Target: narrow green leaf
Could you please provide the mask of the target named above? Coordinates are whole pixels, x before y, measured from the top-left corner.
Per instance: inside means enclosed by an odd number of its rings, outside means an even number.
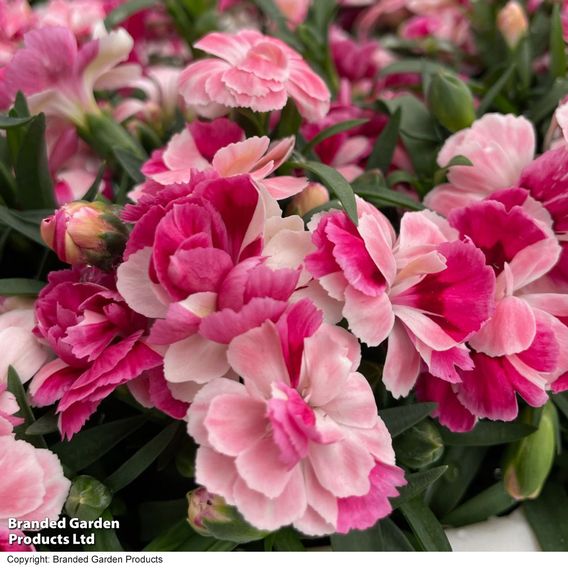
[[[325,140],[333,136],[360,126],[367,123],[369,119],[354,119],[341,122],[333,125],[320,131],[317,135],[308,142],[302,151],[307,154],[309,152],[319,144]]]
[[[391,164],[399,137],[401,120],[401,110],[399,107],[390,118],[388,123],[375,142],[372,152],[367,162],[366,170],[377,169],[386,174]]]
[[[383,186],[376,191],[368,193],[364,191],[356,191],[357,194],[378,207],[394,207],[412,211],[421,211],[425,208],[423,204],[399,192],[387,188]]]
[[[443,528],[434,514],[421,498],[416,498],[401,505],[400,509],[407,521],[416,537],[425,551],[452,551],[451,547]]]
[[[145,179],[143,174],[140,172],[143,164],[143,160],[126,149],[119,147],[113,148],[113,153],[122,168],[135,183],[142,183]]]
[[[380,76],[388,76],[394,74],[404,74],[408,73],[415,74],[421,74],[425,73],[430,74],[439,72],[444,70],[448,70],[448,68],[440,64],[423,58],[417,59],[403,59],[395,62],[383,68],[380,73]]]
[[[551,88],[546,91],[542,96],[542,97],[531,103],[531,108],[527,111],[526,115],[533,123],[537,124],[547,118],[549,118],[556,109],[559,103],[568,93],[568,80],[563,78],[557,78]]]
[[[333,551],[340,552],[360,552],[375,551],[379,552],[384,550],[384,546],[381,523],[379,521],[375,526],[364,531],[353,530],[346,534],[335,534],[330,537]]]
[[[356,226],[358,223],[358,218],[357,209],[354,192],[351,186],[343,176],[336,170],[326,165],[316,162],[306,161],[308,162],[289,162],[290,166],[303,169],[316,175],[322,182],[341,202],[347,214]]]
[[[453,511],[442,519],[444,523],[457,527],[472,524],[486,520],[491,517],[502,513],[511,508],[516,502],[506,491],[502,481],[500,481],[469,500]]]
[[[277,551],[284,552],[301,552],[306,550],[298,534],[294,529],[287,527],[280,530],[273,535],[273,546]]]
[[[105,483],[112,491],[117,492],[127,486],[144,472],[159,456],[166,448],[172,440],[179,427],[179,423],[173,423],[168,426],[139,450],[112,474],[106,479]]]
[[[84,545],[83,550],[87,552],[123,552],[123,548],[114,529],[94,529],[93,532],[95,535],[95,545]],[[111,514],[107,509],[102,516],[103,520],[108,521],[114,520]]]
[[[328,211],[334,209],[340,209],[342,208],[340,200],[334,199],[326,203],[309,211],[303,217],[305,223],[308,223],[314,215],[318,213]]]
[[[18,198],[24,209],[56,208],[53,186],[49,170],[45,138],[46,120],[44,115],[40,114],[32,119],[23,140],[14,168],[18,192]]]
[[[482,464],[487,451],[484,447],[453,446],[447,449],[442,464],[449,466],[446,471],[432,487],[429,492],[430,500],[430,506],[439,518],[454,509],[464,496]]]
[[[186,519],[182,519],[148,544],[144,549],[144,552],[163,552],[186,551],[198,552],[215,551],[230,551],[236,548],[237,544],[217,540],[199,535],[192,530]]]
[[[440,466],[428,470],[406,475],[407,485],[400,488],[399,489],[400,496],[391,501],[394,508],[396,508],[420,495],[424,491],[444,474],[448,468],[447,466]]]
[[[69,441],[57,443],[52,449],[69,470],[76,472],[84,469],[98,460],[123,440],[142,426],[147,419],[141,415],[104,424],[79,432]]]
[[[17,193],[16,181],[12,174],[12,173],[4,163],[0,162],[0,196],[6,205],[12,207],[16,205]]]
[[[104,162],[100,167],[95,179],[87,191],[80,200],[92,202],[97,196],[99,192],[100,185],[104,176],[106,169],[106,165]]]
[[[47,446],[43,437],[36,435],[29,435],[25,432],[29,426],[35,422],[35,417],[29,404],[27,394],[15,369],[10,365],[8,369],[7,386],[9,391],[13,394],[19,407],[19,411],[16,415],[24,420],[23,424],[15,428],[16,436],[19,439],[24,439],[36,447],[41,448],[46,448]]]
[[[389,518],[384,518],[380,523],[382,533],[383,547],[383,551],[388,552],[405,552],[416,551],[403,531]]]
[[[552,400],[556,405],[559,410],[563,413],[566,418],[568,418],[568,393],[561,393],[552,396]]]
[[[16,212],[11,210],[4,206],[0,206],[0,223],[27,237],[31,240],[41,245],[46,246],[40,234],[39,225],[28,221]]]
[[[538,499],[531,501],[527,501],[522,505],[528,521],[544,551],[568,551],[568,498],[565,487],[556,482],[549,482]]]
[[[445,445],[480,446],[492,446],[516,441],[527,436],[536,431],[536,427],[529,425],[520,423],[516,423],[481,421],[472,431],[464,433],[455,433],[451,432],[445,428],[441,428],[440,432]]]
[[[397,407],[380,410],[379,415],[385,423],[392,437],[396,437],[430,415],[437,407],[436,403],[419,403],[410,405]]]
[[[4,279],[0,279],[0,296],[37,296],[45,285],[45,283],[37,280],[18,278],[8,278]]]
[[[567,66],[566,47],[564,37],[564,32],[560,5],[555,3],[553,7],[551,22],[550,37],[550,73],[553,78],[563,78],[566,76]]]
[[[480,103],[477,109],[477,116],[480,117],[488,111],[496,97],[499,95],[515,72],[515,66],[509,66],[497,80],[492,85],[487,91]]]
[[[58,419],[55,413],[50,411],[45,414],[36,420],[26,428],[26,434],[31,436],[36,435],[43,436],[49,434],[54,433],[58,431]]]
[[[133,15],[147,8],[149,8],[159,3],[159,0],[131,0],[124,3],[113,10],[108,14],[104,21],[105,27],[109,30],[115,27]]]
[[[6,130],[14,128],[18,128],[29,123],[34,117],[23,117],[25,118],[7,116],[5,115],[0,115],[0,130]]]

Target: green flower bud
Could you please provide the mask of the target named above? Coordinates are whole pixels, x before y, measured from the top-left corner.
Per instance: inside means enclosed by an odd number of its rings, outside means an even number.
[[[440,459],[444,451],[444,444],[438,429],[434,422],[429,420],[425,420],[411,428],[395,439],[395,451],[398,461],[402,464],[413,469],[421,469],[427,467],[436,462]]]
[[[511,445],[507,453],[504,478],[506,490],[512,497],[518,500],[535,499],[539,496],[551,470],[555,456],[558,427],[558,418],[556,410],[552,403],[548,402],[544,408],[537,431]],[[528,407],[522,414],[523,422],[531,424],[536,410]]]
[[[73,482],[65,506],[66,513],[71,517],[83,520],[90,521],[98,519],[109,506],[112,500],[112,493],[107,487],[95,478],[88,476],[79,476]]]
[[[188,522],[195,531],[203,536],[215,538],[221,540],[239,543],[245,543],[259,540],[265,537],[268,533],[257,529],[248,524],[234,507],[228,505],[222,497],[209,493],[205,488],[201,487],[188,493]]]
[[[452,132],[456,132],[470,126],[474,121],[476,117],[475,113],[473,96],[470,90],[466,84],[456,76],[447,72],[439,72],[432,77],[427,97],[429,106],[432,112],[439,122],[446,128]]]

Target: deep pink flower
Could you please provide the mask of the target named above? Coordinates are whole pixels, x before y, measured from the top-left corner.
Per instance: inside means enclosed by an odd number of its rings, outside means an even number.
[[[19,544],[16,542],[10,542],[10,535],[15,535],[18,537],[22,537],[25,535],[21,531],[13,529],[9,530],[0,526],[0,552],[33,552],[37,549],[32,545]]]
[[[289,157],[294,148],[295,140],[294,136],[272,143],[268,137],[253,137],[243,140],[244,134],[237,125],[224,118],[219,118],[210,123],[198,122],[192,123],[179,134],[174,135],[164,150],[155,151],[150,161],[145,164],[142,171],[151,180],[163,185],[189,182],[193,172],[212,169],[222,177],[249,174],[268,200],[273,201],[287,198],[300,192],[307,184],[307,179],[303,177],[284,176],[270,177]],[[278,205],[273,203],[271,207],[274,211],[278,210]]]
[[[245,519],[258,528],[271,531],[290,524],[306,534],[317,535],[368,528],[393,510],[387,498],[398,496],[397,486],[405,484],[402,470],[396,467],[389,434],[379,417],[371,388],[363,376],[355,371],[360,363],[360,350],[355,338],[340,328],[321,323],[322,316],[308,300],[296,304],[275,323],[269,321],[233,340],[228,350],[232,368],[244,379],[244,384],[222,378],[211,382],[198,394],[188,413],[188,430],[199,445],[196,464],[196,481],[238,508]]]
[[[448,215],[452,209],[463,207],[473,202],[482,200],[496,190],[517,186],[523,170],[534,158],[536,141],[533,125],[526,118],[510,115],[487,114],[473,124],[470,128],[457,132],[447,140],[438,156],[438,164],[444,168],[455,156],[463,155],[472,162],[474,166],[451,166],[448,175],[448,183],[437,187],[427,194],[424,203],[430,208],[444,215]]]
[[[151,341],[168,346],[165,356],[165,376],[170,383],[183,384],[195,391],[201,384],[224,375],[230,369],[226,356],[227,346],[233,338],[269,319],[274,321],[283,313],[290,297],[303,278],[301,269],[305,254],[312,248],[300,217],[266,219],[265,207],[257,189],[249,176],[234,176],[223,179],[212,172],[194,173],[189,184],[166,187],[126,211],[126,218],[137,221],[126,249],[125,262],[118,268],[118,288],[132,309],[157,320],[152,329]]]
[[[48,286],[43,289],[36,303],[37,335],[45,340],[54,351],[58,358],[44,366],[34,378],[29,389],[33,403],[38,406],[52,405],[58,401],[59,425],[63,436],[70,438],[79,431],[101,402],[118,386],[138,377],[145,371],[159,366],[162,362],[162,356],[148,346],[145,336],[148,320],[130,309],[116,290],[111,277],[92,269],[68,270],[51,273]]]
[[[26,95],[30,111],[34,114],[43,112],[50,116],[60,117],[79,125],[83,124],[85,114],[100,112],[94,96],[94,89],[113,88],[126,84],[140,70],[135,66],[116,67],[127,58],[133,44],[132,38],[122,29],[93,40],[79,48],[75,37],[69,29],[60,27],[47,27],[29,32],[24,36],[24,47],[18,50],[4,71],[0,89],[0,101],[12,102],[19,90]]]
[[[210,118],[226,114],[229,108],[249,108],[258,112],[266,112],[283,109],[289,97],[293,99],[301,115],[308,120],[319,120],[329,111],[330,93],[322,79],[314,73],[298,53],[279,40],[262,34],[254,30],[243,30],[235,34],[211,33],[195,44],[196,48],[215,56],[192,63],[183,72],[180,82],[180,88],[187,104],[193,107],[200,115]]]
[[[459,382],[458,369],[472,369],[472,362],[463,343],[482,326],[492,313],[495,278],[491,270],[487,267],[482,253],[473,244],[459,241],[457,232],[443,219],[430,212],[408,213],[402,218],[399,238],[395,245],[393,230],[386,218],[373,207],[359,200],[359,226],[355,226],[342,211],[325,214],[311,224],[314,243],[318,250],[306,258],[306,266],[332,297],[343,303],[343,313],[353,333],[367,345],[376,346],[388,338],[389,342],[383,377],[384,384],[396,397],[407,395],[414,385],[424,362],[432,374],[450,382]]]

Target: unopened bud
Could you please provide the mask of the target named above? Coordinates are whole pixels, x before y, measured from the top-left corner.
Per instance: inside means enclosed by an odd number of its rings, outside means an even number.
[[[500,11],[497,18],[497,25],[507,44],[513,50],[522,38],[526,35],[529,26],[527,16],[523,8],[519,2],[515,0],[510,0]]]
[[[88,476],[79,476],[74,481],[71,487],[65,506],[65,510],[70,517],[77,518],[88,521],[98,519],[109,506],[112,500],[112,493],[107,487],[95,478]]]
[[[444,444],[438,429],[434,423],[429,420],[425,420],[409,429],[395,440],[395,449],[398,460],[404,465],[413,469],[421,469],[431,465],[438,461],[442,456],[444,452]]]
[[[455,75],[447,72],[439,72],[432,77],[428,93],[428,103],[432,112],[439,122],[446,128],[452,132],[456,132],[470,126],[476,119],[473,96],[467,85]]]
[[[115,214],[112,206],[108,206],[101,202],[86,202],[78,201],[66,205],[57,210],[54,214],[42,221],[41,226],[41,235],[47,246],[53,250],[63,262],[73,265],[89,264],[103,268],[108,268],[116,257],[121,254],[128,236],[126,227]]]
[[[511,445],[507,453],[504,480],[507,492],[514,498],[518,500],[535,499],[539,496],[551,470],[555,456],[558,424],[558,418],[556,410],[552,403],[548,402],[544,408],[537,431]],[[531,423],[536,409],[527,408],[522,416],[523,423]]]
[[[325,204],[330,201],[330,196],[328,190],[322,185],[316,182],[311,182],[303,191],[293,197],[288,210],[289,214],[294,214],[302,216],[312,210]]]
[[[191,527],[198,533],[204,536],[237,543],[243,543],[250,542],[264,538],[267,533],[253,527],[245,521],[235,508],[227,504],[222,497],[209,493],[203,486],[188,493],[188,521]]]

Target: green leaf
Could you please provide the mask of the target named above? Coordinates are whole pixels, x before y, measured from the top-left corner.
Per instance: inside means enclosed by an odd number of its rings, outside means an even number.
[[[379,552],[396,551],[414,551],[413,547],[404,533],[389,517],[380,521],[371,528],[365,531],[358,531],[354,530],[346,535],[335,534],[330,537],[333,551],[349,552],[362,552],[375,551]]]
[[[539,498],[533,501],[527,501],[522,505],[525,515],[541,546],[544,551],[568,551],[568,498],[565,488],[560,483],[548,482]]]
[[[302,118],[298,111],[294,101],[290,98],[282,111],[279,122],[278,123],[271,138],[274,139],[281,139],[293,135],[297,136],[302,122]]]
[[[44,439],[40,436],[36,435],[30,435],[26,434],[27,428],[36,421],[32,410],[28,402],[27,394],[15,369],[11,366],[8,367],[7,387],[9,392],[13,394],[19,407],[19,411],[16,415],[24,420],[23,424],[15,428],[16,438],[25,440],[38,448],[46,448],[47,446]]]
[[[446,471],[432,487],[429,492],[430,498],[430,506],[439,518],[453,510],[463,497],[482,464],[488,449],[481,447],[454,446],[447,449],[442,464],[449,466]]]
[[[94,463],[111,450],[124,439],[140,428],[146,419],[143,415],[131,417],[104,424],[79,432],[69,441],[57,443],[52,449],[59,457],[63,464],[71,471],[80,471]]]
[[[356,226],[358,223],[358,218],[357,209],[354,192],[351,186],[343,176],[336,170],[326,165],[316,162],[306,161],[308,162],[289,162],[290,166],[303,169],[316,175],[322,182],[341,202],[347,214]]]
[[[561,12],[561,6],[558,4],[554,4],[552,13],[550,35],[550,73],[553,78],[563,78],[566,76],[567,68],[566,47],[564,37],[564,33]]]
[[[83,550],[87,552],[123,552],[123,548],[118,538],[114,529],[94,529],[93,532],[95,536],[95,545],[84,545]],[[114,519],[108,510],[102,514],[102,519],[106,521],[111,521]]]
[[[511,65],[506,68],[499,78],[492,85],[487,91],[480,103],[477,109],[477,116],[480,117],[488,111],[496,98],[499,95],[515,72],[515,67]]]
[[[278,551],[283,552],[301,552],[306,550],[297,532],[290,527],[286,527],[270,535],[273,539],[272,543],[274,548]]]
[[[115,27],[133,15],[147,8],[153,7],[159,3],[159,0],[130,0],[117,7],[108,14],[104,21],[106,29],[109,30]]]
[[[561,393],[552,396],[552,400],[556,405],[559,410],[563,413],[566,418],[568,418],[568,393]]]
[[[399,435],[427,417],[436,409],[437,403],[418,403],[415,404],[385,409],[379,411],[379,415],[385,423],[390,433],[393,438]]]
[[[53,186],[49,170],[45,138],[46,120],[44,115],[40,114],[32,119],[23,140],[14,168],[18,191],[18,198],[24,209],[56,208]]]
[[[444,524],[448,524],[455,527],[459,527],[480,522],[504,512],[511,508],[516,502],[506,491],[502,481],[500,481],[469,500],[443,518]]]
[[[39,224],[34,223],[26,220],[23,216],[16,212],[0,205],[0,223],[27,237],[31,240],[43,246],[46,246],[41,236],[39,228]]]
[[[333,209],[337,209],[341,210],[342,208],[340,201],[336,199],[333,199],[326,203],[307,212],[303,217],[305,223],[308,223],[314,215],[318,213],[328,211]]]
[[[379,169],[386,174],[391,164],[399,137],[401,120],[401,110],[399,107],[390,118],[388,123],[375,142],[372,152],[367,162],[366,170]]]
[[[208,537],[204,537],[194,532],[189,525],[186,519],[183,519],[165,531],[151,542],[144,548],[144,552],[163,552],[186,551],[200,552],[211,551],[229,551],[234,549],[238,544],[220,541]]]
[[[92,202],[97,196],[99,192],[100,185],[104,176],[106,169],[106,165],[104,162],[100,167],[95,179],[87,191],[80,200]]]
[[[4,279],[0,279],[0,296],[37,296],[38,294],[46,284],[38,280],[18,278],[8,278]]]
[[[568,93],[568,80],[563,78],[557,78],[551,88],[546,90],[545,94],[534,102],[531,102],[530,108],[526,114],[526,115],[533,123],[537,124],[547,118],[549,118],[556,109],[561,101]]]
[[[398,508],[403,504],[417,497],[444,474],[448,468],[447,466],[439,466],[429,470],[406,475],[407,485],[400,488],[399,489],[400,496],[391,501],[393,508]]]
[[[536,427],[527,424],[511,422],[500,422],[480,421],[472,431],[464,433],[455,433],[451,432],[445,428],[441,428],[440,431],[445,445],[482,446],[491,446],[513,442],[525,437],[536,431]]]
[[[58,418],[54,412],[50,411],[45,414],[36,420],[30,425],[26,428],[26,434],[32,436],[36,435],[39,436],[43,436],[49,434],[54,433],[58,431]]]
[[[430,74],[449,69],[447,67],[435,62],[421,58],[419,59],[403,59],[386,66],[381,70],[380,75],[384,77],[394,74],[421,74],[425,73]]]
[[[333,125],[320,131],[316,136],[309,141],[303,149],[303,153],[308,153],[319,144],[325,140],[333,136],[360,126],[367,123],[369,119],[354,119],[341,122]]]
[[[425,209],[423,204],[397,191],[389,189],[383,186],[379,186],[376,191],[368,192],[356,190],[357,194],[378,207],[394,207],[412,211],[421,211]]]
[[[143,160],[128,150],[120,147],[113,148],[113,153],[122,168],[135,183],[142,183],[145,179],[143,174],[140,172],[143,164]]]
[[[384,552],[395,552],[399,551],[406,552],[415,550],[405,534],[390,518],[386,518],[379,522],[382,530],[383,548]]]
[[[452,551],[451,547],[443,528],[436,517],[428,506],[423,502],[421,498],[416,498],[401,505],[400,509],[407,521],[416,537],[425,551]]]
[[[117,492],[127,486],[144,472],[155,461],[171,442],[178,430],[179,423],[172,423],[165,428],[130,458],[112,474],[106,479],[105,483],[113,492]]]
[[[29,123],[34,117],[22,117],[24,118],[0,115],[0,130],[6,130],[14,128],[18,128]]]
[[[65,505],[65,511],[71,517],[83,520],[90,521],[98,519],[109,506],[112,500],[112,494],[108,487],[93,477],[84,475],[74,479],[68,496]]]

